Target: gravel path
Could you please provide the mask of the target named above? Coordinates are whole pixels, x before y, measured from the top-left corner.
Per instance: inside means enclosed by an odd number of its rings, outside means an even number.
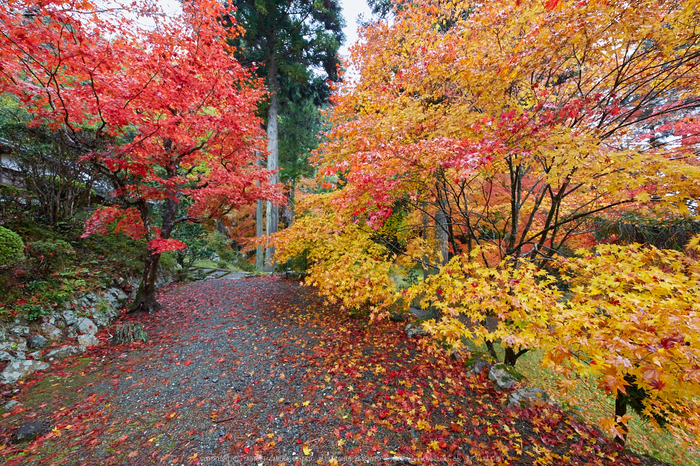
[[[545,405],[511,410],[503,406],[508,393],[497,392],[484,375],[475,376],[440,351],[433,351],[421,341],[405,337],[401,323],[370,324],[324,304],[313,292],[292,281],[270,276],[212,280],[168,287],[158,296],[165,308],[157,314],[128,317],[143,323],[151,339],[146,343],[99,347],[85,356],[61,362],[26,384],[19,397],[22,404],[0,421],[1,455],[9,465],[98,465],[205,464],[209,465],[334,464],[507,464],[511,465],[551,464],[656,464],[624,453],[592,427],[585,426],[553,406]],[[26,421],[42,421],[47,433],[31,444],[12,444],[10,435]]]

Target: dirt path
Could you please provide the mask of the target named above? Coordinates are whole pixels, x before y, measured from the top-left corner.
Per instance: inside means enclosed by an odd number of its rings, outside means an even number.
[[[596,430],[548,405],[511,410],[505,408],[506,393],[497,392],[484,377],[471,375],[462,364],[422,347],[420,340],[408,340],[398,322],[373,325],[324,305],[313,293],[294,282],[274,277],[251,277],[238,280],[217,280],[172,286],[160,293],[164,310],[154,315],[133,317],[144,324],[151,340],[144,344],[100,347],[80,357],[62,361],[19,387],[19,406],[0,420],[0,454],[7,464],[40,465],[95,465],[206,464],[210,465],[289,464],[416,464],[420,461],[437,464],[539,464],[654,464],[621,452]],[[11,437],[21,423],[43,421],[47,432],[32,443],[11,444]]]

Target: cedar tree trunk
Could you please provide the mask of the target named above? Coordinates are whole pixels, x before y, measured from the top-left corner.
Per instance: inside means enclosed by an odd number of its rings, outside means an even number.
[[[268,86],[270,93],[270,104],[268,110],[267,120],[268,156],[268,170],[273,171],[270,182],[274,185],[278,184],[279,176],[277,172],[278,166],[278,94],[279,89],[277,72],[278,74],[277,64],[274,55],[272,53],[268,67]],[[278,231],[279,215],[279,211],[278,206],[269,201],[267,202],[266,233],[268,236]],[[266,248],[265,271],[271,272],[274,267],[274,247],[270,246]]]

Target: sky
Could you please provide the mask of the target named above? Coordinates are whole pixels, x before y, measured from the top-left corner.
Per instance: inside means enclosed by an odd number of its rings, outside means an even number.
[[[344,31],[346,38],[345,44],[341,47],[340,54],[343,58],[348,58],[348,48],[357,41],[357,29],[358,25],[356,21],[359,15],[362,14],[366,20],[370,17],[370,10],[365,0],[341,0],[340,2],[343,10],[343,14],[346,24]]]

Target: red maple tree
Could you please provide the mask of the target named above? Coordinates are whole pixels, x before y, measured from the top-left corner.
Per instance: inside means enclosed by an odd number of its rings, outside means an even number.
[[[171,18],[146,2],[123,8],[100,9],[88,0],[10,0],[0,5],[0,89],[18,97],[22,106],[34,116],[34,123],[62,130],[76,147],[84,152],[84,163],[93,163],[113,184],[116,204],[99,210],[86,222],[84,235],[106,232],[109,226],[134,238],[148,239],[142,282],[131,310],[156,310],[155,283],[161,253],[186,247],[171,236],[179,223],[221,217],[242,205],[261,199],[276,199],[276,190],[268,183],[269,173],[255,166],[259,155],[265,155],[261,121],[255,115],[258,100],[264,93],[261,86],[233,57],[225,39],[230,32],[217,21],[225,11],[217,1],[207,0],[185,3],[182,14]]]

